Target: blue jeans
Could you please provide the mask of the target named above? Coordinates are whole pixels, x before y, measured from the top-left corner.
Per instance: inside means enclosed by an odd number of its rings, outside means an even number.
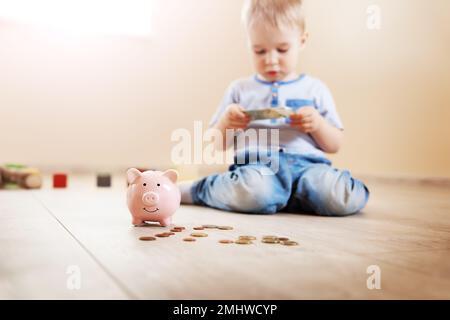
[[[281,151],[274,154],[278,162],[276,167],[269,161],[261,161],[260,157],[247,151],[243,154],[235,155],[234,164],[230,166],[228,172],[208,176],[193,183],[191,193],[194,204],[207,206],[223,210],[250,213],[272,214],[280,211],[310,213],[329,216],[346,216],[360,211],[367,203],[369,196],[369,191],[362,181],[352,178],[350,171],[336,169],[331,166],[331,162],[327,159],[286,153]],[[278,170],[273,170],[274,166]]]

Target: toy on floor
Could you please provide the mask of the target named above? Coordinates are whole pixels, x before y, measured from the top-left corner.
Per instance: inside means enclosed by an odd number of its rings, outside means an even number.
[[[56,188],[66,188],[67,186],[67,174],[61,173],[57,173],[53,174],[53,187]]]
[[[111,176],[110,174],[102,173],[97,175],[97,187],[111,187]]]
[[[4,187],[8,185],[12,185],[20,188],[31,189],[36,189],[41,188],[42,184],[42,176],[39,170],[35,168],[28,167],[24,165],[16,164],[7,164],[4,166],[0,167],[0,187]]]
[[[132,225],[139,225],[146,221],[157,222],[162,226],[167,226],[171,224],[172,216],[179,207],[181,198],[180,190],[176,184],[178,176],[177,171],[171,169],[164,172],[158,171],[150,171],[141,172],[135,168],[131,168],[127,170],[127,180],[129,184],[127,192],[127,204],[132,216]]]

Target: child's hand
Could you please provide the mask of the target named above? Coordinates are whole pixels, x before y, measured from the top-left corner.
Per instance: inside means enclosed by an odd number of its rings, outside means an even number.
[[[312,133],[318,130],[322,126],[323,122],[323,118],[317,110],[313,107],[304,107],[299,109],[296,113],[290,116],[290,126],[296,128],[304,133]]]
[[[222,126],[226,129],[246,129],[251,119],[251,118],[243,112],[244,108],[237,104],[230,104],[226,109],[220,120]]]

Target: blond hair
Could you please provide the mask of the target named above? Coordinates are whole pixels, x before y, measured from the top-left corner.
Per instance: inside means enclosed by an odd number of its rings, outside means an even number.
[[[302,4],[303,0],[245,0],[245,1],[242,11],[242,20],[246,28],[251,26],[256,21],[262,21],[263,23],[267,23],[274,27],[279,28],[282,26],[297,27],[303,32],[305,29],[305,22]]]

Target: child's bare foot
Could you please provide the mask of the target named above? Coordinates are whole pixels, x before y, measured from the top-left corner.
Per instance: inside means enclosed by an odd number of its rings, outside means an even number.
[[[178,187],[180,188],[181,196],[181,203],[184,204],[193,204],[193,201],[191,193],[191,189],[193,182],[194,181],[183,181],[178,183]]]

